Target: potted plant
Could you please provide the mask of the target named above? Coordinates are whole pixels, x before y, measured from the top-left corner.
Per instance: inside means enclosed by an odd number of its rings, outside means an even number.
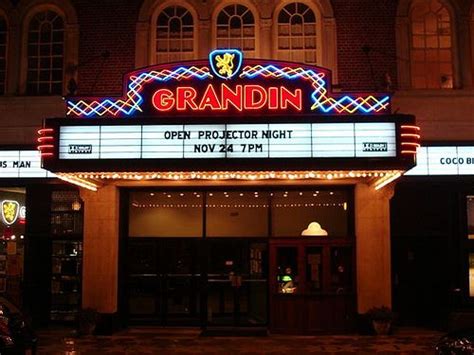
[[[86,308],[80,310],[77,317],[78,333],[80,335],[92,335],[96,327],[99,320],[99,314],[96,309],[90,308]]]
[[[367,316],[372,323],[374,330],[377,335],[386,335],[390,332],[393,319],[394,319],[394,314],[391,309],[385,306],[380,307],[373,307],[367,312]]]

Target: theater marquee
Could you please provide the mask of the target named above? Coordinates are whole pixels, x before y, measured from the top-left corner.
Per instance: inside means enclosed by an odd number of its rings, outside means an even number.
[[[154,66],[133,72],[124,77],[124,95],[113,98],[67,98],[67,119],[47,119],[38,139],[45,166],[53,171],[96,171],[165,170],[171,168],[182,170],[258,170],[354,168],[361,167],[387,168],[413,165],[420,136],[412,115],[390,115],[390,95],[382,93],[334,93],[331,89],[331,73],[323,68],[292,63],[251,59],[244,59],[240,50],[214,50],[207,61],[196,61]]]

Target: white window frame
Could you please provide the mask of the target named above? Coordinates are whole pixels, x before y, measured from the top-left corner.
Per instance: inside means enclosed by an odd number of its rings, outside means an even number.
[[[193,8],[184,3],[170,2],[166,2],[155,9],[151,17],[150,31],[149,60],[149,64],[158,64],[181,60],[189,60],[196,59],[197,55],[198,41],[198,21],[197,16]],[[157,21],[160,14],[166,9],[170,7],[176,7],[174,6],[182,7],[192,16],[193,22],[193,51],[185,52],[162,52],[163,56],[167,55],[168,59],[158,61],[157,58],[159,55],[157,49],[157,31],[158,25]],[[176,54],[176,58],[172,58],[174,54]],[[168,37],[167,41],[171,40]]]
[[[316,49],[305,49],[307,48],[298,49],[298,52],[302,50],[308,52],[315,51],[315,62],[309,62],[305,60],[303,62],[312,65],[322,65],[322,56],[323,52],[322,37],[322,17],[320,12],[316,7],[311,4],[304,1],[293,1],[291,2],[287,2],[280,5],[278,11],[275,12],[274,24],[275,32],[274,36],[275,40],[274,49],[275,47],[275,58],[282,60],[302,62],[301,60],[296,59],[294,55],[295,51],[291,49],[291,44],[288,49],[280,49],[279,44],[281,39],[280,32],[280,26],[282,25],[279,21],[279,17],[282,11],[286,11],[285,8],[291,4],[302,4],[312,11],[315,18],[315,22],[310,24],[314,25],[315,31],[314,36],[305,36],[303,28],[302,36],[291,36],[291,25],[289,29],[288,36],[282,37],[288,40],[290,44],[297,39],[302,39],[304,43],[307,37],[313,37],[315,40]],[[293,14],[289,16],[304,16],[304,13],[300,13],[297,7],[297,13]],[[289,53],[289,57],[285,55]],[[304,21],[302,25],[306,24]]]
[[[252,14],[254,22],[253,27],[253,32],[254,50],[245,50],[242,46],[238,47],[243,51],[245,57],[250,58],[254,58],[258,57],[260,53],[259,46],[259,32],[260,28],[259,23],[260,18],[257,10],[252,4],[246,1],[241,1],[237,2],[234,1],[224,2],[214,10],[212,18],[213,18],[212,25],[212,48],[234,48],[237,46],[217,46],[218,40],[217,36],[218,30],[218,22],[217,22],[219,15],[226,7],[231,6],[235,6],[239,5],[245,7]],[[222,40],[239,40],[242,44],[245,39],[249,38],[243,36],[243,26],[241,32],[242,36],[238,37],[233,37],[229,36],[225,38],[219,38]],[[227,25],[228,27],[229,34],[230,32],[229,21]]]

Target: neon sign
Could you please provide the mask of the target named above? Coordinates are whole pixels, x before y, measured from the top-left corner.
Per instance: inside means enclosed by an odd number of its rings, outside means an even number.
[[[231,106],[240,111],[260,110],[265,107],[269,110],[284,110],[291,107],[297,111],[301,111],[303,106],[302,99],[302,92],[299,88],[291,91],[283,86],[279,87],[270,87],[266,88],[259,85],[236,85],[234,90],[225,84],[221,84],[217,92],[213,85],[209,84],[206,88],[202,97],[198,98],[198,93],[196,89],[192,87],[177,87],[175,92],[164,88],[157,90],[154,94],[152,99],[153,105],[158,111],[165,112],[174,110],[183,111],[189,110],[196,111],[196,110],[203,111],[207,110],[216,111],[227,111]]]
[[[164,117],[171,115],[207,115],[211,112],[215,115],[259,115],[267,113],[324,115],[333,114],[387,114],[390,109],[390,96],[382,93],[375,94],[349,94],[333,93],[331,89],[330,73],[327,69],[294,63],[249,59],[243,60],[243,53],[234,49],[220,49],[210,53],[208,61],[194,61],[178,66],[172,64],[153,66],[130,73],[124,79],[125,92],[121,98],[68,98],[67,103],[67,116],[72,117]]]

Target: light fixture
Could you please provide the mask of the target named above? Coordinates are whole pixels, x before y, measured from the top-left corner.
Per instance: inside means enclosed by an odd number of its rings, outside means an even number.
[[[82,207],[81,202],[77,199],[75,199],[72,203],[71,207],[73,211],[80,211],[81,207]]]

